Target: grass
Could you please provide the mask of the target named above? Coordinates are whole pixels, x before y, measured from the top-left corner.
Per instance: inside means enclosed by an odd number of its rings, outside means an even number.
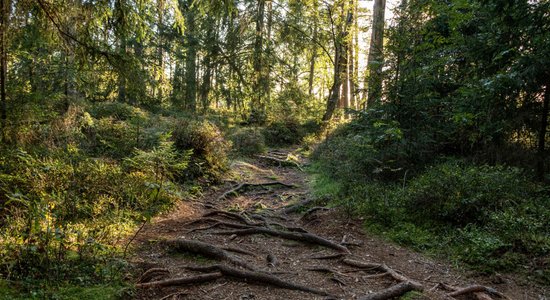
[[[113,300],[130,296],[132,291],[128,286],[121,284],[98,285],[86,286],[76,286],[72,284],[68,284],[57,286],[51,286],[35,287],[31,290],[26,290],[19,286],[7,281],[3,280],[0,283],[0,300],[13,300],[36,299],[75,300],[98,300],[96,299]]]

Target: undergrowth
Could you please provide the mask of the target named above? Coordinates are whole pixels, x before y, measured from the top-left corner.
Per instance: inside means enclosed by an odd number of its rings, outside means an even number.
[[[334,199],[332,204],[343,207],[349,215],[364,218],[368,229],[396,242],[424,252],[447,258],[482,273],[505,272],[520,272],[529,278],[550,285],[550,188],[531,179],[528,172],[520,168],[501,165],[489,165],[467,157],[454,157],[440,153],[422,153],[423,145],[416,147],[396,122],[384,120],[383,114],[373,114],[367,119],[360,118],[338,129],[317,148],[313,155],[314,164],[311,169],[315,176],[314,187],[317,195]]]
[[[129,238],[139,225],[171,207],[178,201],[188,198],[201,179],[203,184],[216,180],[227,167],[227,156],[230,146],[217,126],[208,120],[192,120],[184,114],[161,112],[157,113],[125,104],[113,103],[86,103],[73,103],[66,112],[42,124],[18,143],[4,144],[0,151],[0,287],[2,299],[114,299],[130,292],[125,283],[128,267],[125,260]]]

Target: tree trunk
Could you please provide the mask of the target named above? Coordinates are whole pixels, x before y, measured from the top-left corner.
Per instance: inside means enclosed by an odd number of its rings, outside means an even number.
[[[186,53],[185,92],[185,105],[186,109],[192,112],[196,112],[196,97],[197,85],[196,72],[197,46],[197,42],[195,36],[195,15],[196,13],[195,8],[188,7],[187,12],[186,19],[185,17],[186,39],[187,49]]]
[[[263,102],[265,94],[265,88],[263,72],[263,38],[264,24],[265,0],[259,0],[257,5],[256,20],[256,33],[254,47],[253,61],[254,79],[255,77],[254,86],[255,95],[253,97],[251,104],[249,122],[254,123],[262,123],[264,118],[265,111]]]
[[[9,0],[1,0],[0,11],[0,120],[2,128],[2,140],[4,140],[5,129],[7,117],[6,98],[6,90],[7,68],[7,46],[5,33],[8,27],[9,9]]]
[[[386,0],[375,0],[373,10],[373,21],[371,38],[368,59],[368,87],[367,105],[370,107],[380,102],[380,100],[382,93],[382,81],[383,53],[383,41],[385,17],[385,10]]]
[[[550,98],[550,82],[547,82],[545,89],[541,118],[541,126],[539,132],[537,157],[538,155],[537,164],[537,177],[542,181],[544,180],[545,170],[545,164],[546,156],[545,143],[547,131],[548,123],[549,108]]]
[[[354,23],[354,29],[353,33],[354,37],[351,47],[351,51],[350,55],[352,58],[352,73],[353,71],[352,80],[351,106],[354,110],[358,108],[357,101],[358,103],[358,91],[359,85],[358,87],[359,71],[359,35],[358,12],[359,8],[358,7],[358,0],[353,0],[353,7],[354,17],[353,15]]]
[[[115,33],[119,43],[119,54],[124,58],[127,52],[126,29],[126,20],[125,13],[126,9],[125,0],[117,0],[115,3],[115,12],[116,24]],[[118,102],[126,102],[127,95],[126,92],[126,86],[125,65],[123,58],[118,66]]]
[[[164,87],[165,76],[164,71],[165,66],[164,61],[163,40],[163,25],[165,4],[165,0],[157,0],[158,20],[158,40],[157,51],[158,69],[159,67],[158,76],[157,88],[158,92],[157,94],[158,100],[158,104],[163,102],[164,95],[163,91]]]
[[[318,46],[316,42],[318,37],[318,19],[317,21],[318,16],[316,15],[314,20],[313,29],[312,39],[314,42],[312,43],[313,47],[311,51],[310,65],[309,69],[308,88],[308,94],[310,97],[313,93],[313,87],[315,68],[315,62],[317,58],[317,54]],[[315,12],[317,12],[317,4],[316,6],[317,1],[315,1]]]

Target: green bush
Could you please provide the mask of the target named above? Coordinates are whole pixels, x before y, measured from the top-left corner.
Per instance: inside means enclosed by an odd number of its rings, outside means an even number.
[[[459,226],[464,226],[472,223],[485,226],[490,220],[490,215],[508,208],[520,205],[530,198],[530,192],[534,189],[518,168],[508,168],[500,166],[474,166],[459,162],[452,161],[428,168],[423,174],[411,181],[404,196],[403,204],[405,209],[419,218]]]
[[[231,134],[231,138],[234,150],[238,153],[244,155],[252,155],[262,153],[266,151],[265,139],[260,130],[253,128],[242,128],[232,135]]]
[[[368,111],[349,124],[334,131],[331,135],[327,137],[326,141],[317,147],[313,154],[313,159],[319,162],[319,170],[351,187],[359,183],[363,184],[372,181],[390,181],[403,178],[406,171],[410,166],[409,158],[404,146],[403,134],[397,122],[384,119],[383,113],[379,111]]]
[[[226,141],[222,133],[216,125],[209,121],[203,120],[193,120],[191,121],[181,121],[174,130],[172,136],[176,149],[183,153],[191,150],[192,154],[190,160],[189,167],[186,173],[188,178],[206,177],[208,179],[215,181],[219,180],[228,167],[228,154],[231,148],[231,143]]]
[[[265,137],[266,143],[271,146],[278,146],[291,145],[298,144],[301,140],[304,135],[303,130],[298,121],[293,119],[289,119],[289,120],[273,122],[268,125],[264,128],[263,133]]]
[[[90,110],[90,114],[96,119],[107,118],[113,118],[120,121],[124,121],[139,117],[144,117],[148,114],[140,108],[125,103],[115,102],[98,102],[93,105]]]
[[[186,157],[177,153],[169,141],[150,151],[136,150],[127,167],[114,160],[90,158],[73,144],[62,150],[53,150],[45,156],[31,154],[21,150],[5,151],[0,157],[0,202],[2,206],[0,236],[3,246],[0,252],[0,274],[10,274],[12,279],[53,280],[71,280],[71,276],[76,274],[90,283],[104,282],[120,275],[120,268],[111,271],[110,267],[120,250],[120,241],[133,230],[134,222],[147,219],[170,206],[179,198],[180,191],[170,180],[186,167]]]

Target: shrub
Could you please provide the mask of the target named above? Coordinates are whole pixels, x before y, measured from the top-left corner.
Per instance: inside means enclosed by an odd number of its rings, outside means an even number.
[[[239,153],[245,155],[252,155],[265,152],[266,151],[265,140],[263,135],[258,129],[254,128],[242,128],[232,135],[231,138],[233,145],[234,150]]]
[[[101,102],[94,104],[90,110],[90,114],[96,119],[107,118],[113,118],[120,121],[124,121],[129,120],[133,118],[146,116],[146,112],[137,107],[125,103],[117,102]]]
[[[266,126],[263,132],[267,144],[271,146],[289,145],[298,144],[301,140],[304,135],[303,129],[301,127],[298,121],[293,119],[289,119],[289,120],[273,122]]]
[[[201,121],[196,120],[192,121],[183,121],[179,123],[173,132],[172,136],[176,149],[183,153],[187,151],[192,150],[189,166],[187,173],[187,178],[195,178],[204,176],[208,179],[216,181],[220,179],[222,174],[227,170],[228,164],[228,153],[231,148],[231,143],[225,140],[224,136],[217,126],[208,121]]]
[[[390,181],[403,178],[404,173],[410,166],[409,159],[404,147],[403,135],[397,122],[384,119],[382,112],[376,111],[369,111],[349,124],[334,131],[313,153],[313,159],[319,161],[319,167],[321,171],[351,187],[359,183],[363,184],[370,181]]]
[[[462,226],[472,223],[484,225],[490,221],[491,214],[503,210],[508,207],[517,206],[529,199],[532,188],[530,183],[521,173],[519,169],[499,166],[474,166],[455,161],[445,163],[430,167],[427,171],[410,182],[403,202],[406,209],[422,219]]]

